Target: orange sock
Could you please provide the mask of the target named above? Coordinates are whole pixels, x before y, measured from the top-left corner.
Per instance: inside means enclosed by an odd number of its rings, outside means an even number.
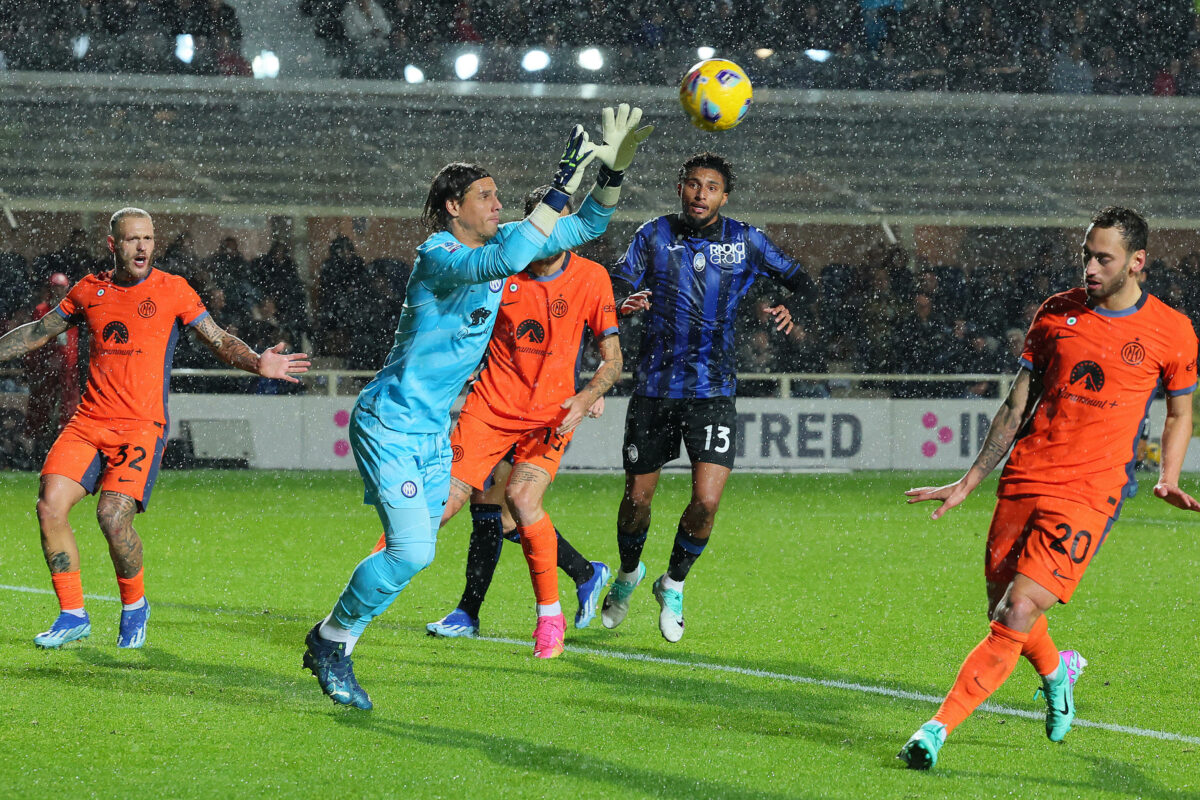
[[[70,572],[52,573],[51,576],[54,590],[63,611],[84,609],[84,599],[81,580],[81,572],[78,570]]]
[[[1046,616],[1041,614],[1028,634],[1028,638],[1021,652],[1033,665],[1039,674],[1045,676],[1054,672],[1059,666],[1062,661],[1057,647],[1048,633],[1048,624]]]
[[[144,597],[144,585],[143,580],[144,570],[140,569],[136,575],[130,578],[123,578],[117,575],[117,580],[119,587],[119,594],[124,605],[130,605],[140,600]]]
[[[545,514],[539,521],[527,527],[517,527],[521,543],[529,568],[537,604],[542,605],[549,605],[559,601],[557,566],[557,541],[554,526],[549,515]]]
[[[382,533],[377,543],[371,553],[372,554],[379,552],[385,549],[386,545],[386,533]]]
[[[944,724],[948,733],[954,729],[997,689],[1004,683],[1015,667],[1029,635],[1011,629],[994,620],[990,625],[991,632],[966,658],[949,693],[933,719]]]

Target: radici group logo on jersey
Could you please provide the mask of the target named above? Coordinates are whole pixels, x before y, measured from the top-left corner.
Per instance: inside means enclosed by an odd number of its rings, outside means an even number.
[[[710,244],[708,258],[715,265],[734,265],[744,262],[746,255],[745,242],[732,242],[730,243],[716,243]]]

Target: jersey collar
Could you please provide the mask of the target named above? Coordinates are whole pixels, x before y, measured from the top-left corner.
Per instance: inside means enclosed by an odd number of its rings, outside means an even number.
[[[1110,311],[1097,306],[1095,307],[1090,307],[1091,310],[1101,316],[1109,318],[1120,318],[1132,315],[1141,309],[1145,304],[1150,296],[1149,292],[1143,290],[1139,298],[1131,307],[1117,311]]]
[[[724,217],[719,214],[711,224],[697,231],[688,224],[681,213],[670,218],[672,234],[676,239],[689,238],[693,239],[697,238],[715,242],[721,241],[724,227]]]

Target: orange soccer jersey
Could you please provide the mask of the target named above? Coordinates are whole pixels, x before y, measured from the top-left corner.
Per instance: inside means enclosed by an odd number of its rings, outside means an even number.
[[[144,280],[133,286],[120,286],[113,283],[108,273],[86,276],[75,285],[55,310],[69,320],[85,323],[90,331],[89,376],[78,411],[79,415],[98,420],[137,420],[165,426],[167,422],[167,397],[171,364],[176,343],[184,326],[192,325],[207,313],[200,298],[183,278],[154,269]]]
[[[1000,480],[998,494],[1002,497],[1033,495],[1056,497],[1080,503],[1112,517],[1117,513],[1132,473],[1139,428],[1159,384],[1171,396],[1193,392],[1197,379],[1197,337],[1188,318],[1145,292],[1132,308],[1115,313],[1088,306],[1085,289],[1075,289],[1050,297],[1038,311],[1027,335],[1021,362],[1043,381],[1041,398],[1029,424],[1014,447]]]
[[[560,272],[540,278],[523,272],[506,280],[485,368],[473,386],[464,411],[476,403],[485,403],[494,416],[529,423],[530,428],[550,426],[566,414],[560,403],[576,393],[577,362],[585,323],[598,339],[617,332],[618,326],[611,284],[607,271],[599,264],[568,252]]]

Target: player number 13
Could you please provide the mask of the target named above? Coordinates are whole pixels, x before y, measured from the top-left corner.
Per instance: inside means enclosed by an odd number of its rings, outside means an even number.
[[[713,448],[713,430],[714,426],[710,424],[705,427],[706,436],[704,449],[719,453],[724,453],[728,451],[731,444],[729,436],[730,428],[720,425],[716,426],[716,434],[717,446]]]

